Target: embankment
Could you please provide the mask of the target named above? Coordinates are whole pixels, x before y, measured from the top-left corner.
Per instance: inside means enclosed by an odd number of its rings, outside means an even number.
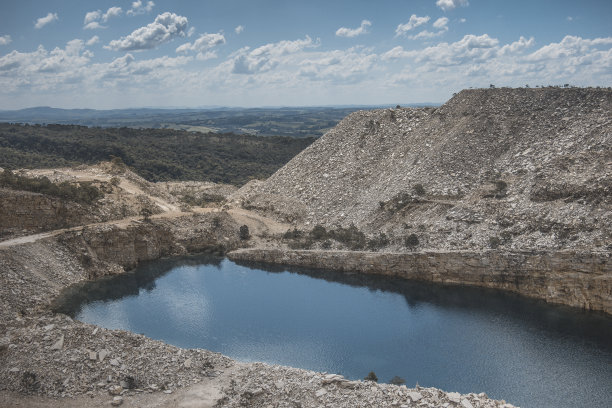
[[[493,251],[471,252],[467,251],[445,252],[384,253],[370,252],[267,249],[241,249],[229,253],[228,257],[235,261],[247,261],[330,269],[340,271],[382,275],[448,284],[472,285],[506,290],[530,297],[541,299],[547,302],[612,313],[612,260],[609,253],[582,253],[569,251],[557,252],[509,252]]]

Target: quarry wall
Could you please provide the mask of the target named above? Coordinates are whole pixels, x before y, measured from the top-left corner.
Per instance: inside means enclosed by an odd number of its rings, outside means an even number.
[[[328,269],[339,271],[381,275],[448,284],[472,285],[506,290],[530,297],[541,299],[547,302],[612,313],[612,260],[609,253],[547,252],[523,252],[479,251],[390,253],[339,251],[261,249],[242,249],[228,253],[229,258],[236,261],[248,261]]]

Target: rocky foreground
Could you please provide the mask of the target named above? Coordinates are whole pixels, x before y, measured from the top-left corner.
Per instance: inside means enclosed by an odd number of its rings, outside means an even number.
[[[0,247],[0,406],[104,406],[112,405],[175,407],[179,406],[224,407],[373,407],[512,407],[503,401],[490,400],[485,394],[462,394],[429,388],[414,388],[363,381],[349,381],[337,375],[257,363],[243,364],[209,351],[181,349],[134,333],[106,329],[75,321],[66,315],[51,313],[53,299],[67,286],[84,280],[122,272],[140,262],[169,255],[203,251],[227,251],[242,246],[237,221],[248,221],[255,232],[262,220],[246,212],[229,212],[186,214],[181,217],[132,223],[123,227],[104,225],[64,233],[30,242]],[[251,239],[262,244],[268,233],[261,233]],[[158,394],[159,398],[146,397]]]

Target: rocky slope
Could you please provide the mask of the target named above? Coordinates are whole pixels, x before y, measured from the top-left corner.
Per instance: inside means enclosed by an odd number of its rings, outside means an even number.
[[[407,242],[405,237],[415,234],[418,249],[451,250],[463,249],[550,250],[568,249],[610,251],[612,242],[612,89],[486,89],[461,91],[440,108],[410,109],[403,108],[356,112],[301,153],[264,182],[251,182],[231,197],[234,203],[290,222],[307,231],[317,224],[327,227],[355,225],[369,235],[384,232],[389,239],[388,249],[398,251],[415,248],[414,242]]]

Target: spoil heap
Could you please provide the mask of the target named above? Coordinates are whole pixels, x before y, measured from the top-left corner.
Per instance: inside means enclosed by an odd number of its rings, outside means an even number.
[[[291,222],[299,229],[311,230],[317,223],[327,228],[353,225],[370,236],[384,232],[389,239],[388,249],[396,251],[414,248],[437,250],[478,250],[492,248],[512,250],[560,250],[609,251],[612,230],[612,90],[572,88],[463,90],[439,108],[408,109],[398,108],[353,113],[264,182],[251,182],[232,196],[234,203]],[[413,234],[417,239],[407,240]]]

